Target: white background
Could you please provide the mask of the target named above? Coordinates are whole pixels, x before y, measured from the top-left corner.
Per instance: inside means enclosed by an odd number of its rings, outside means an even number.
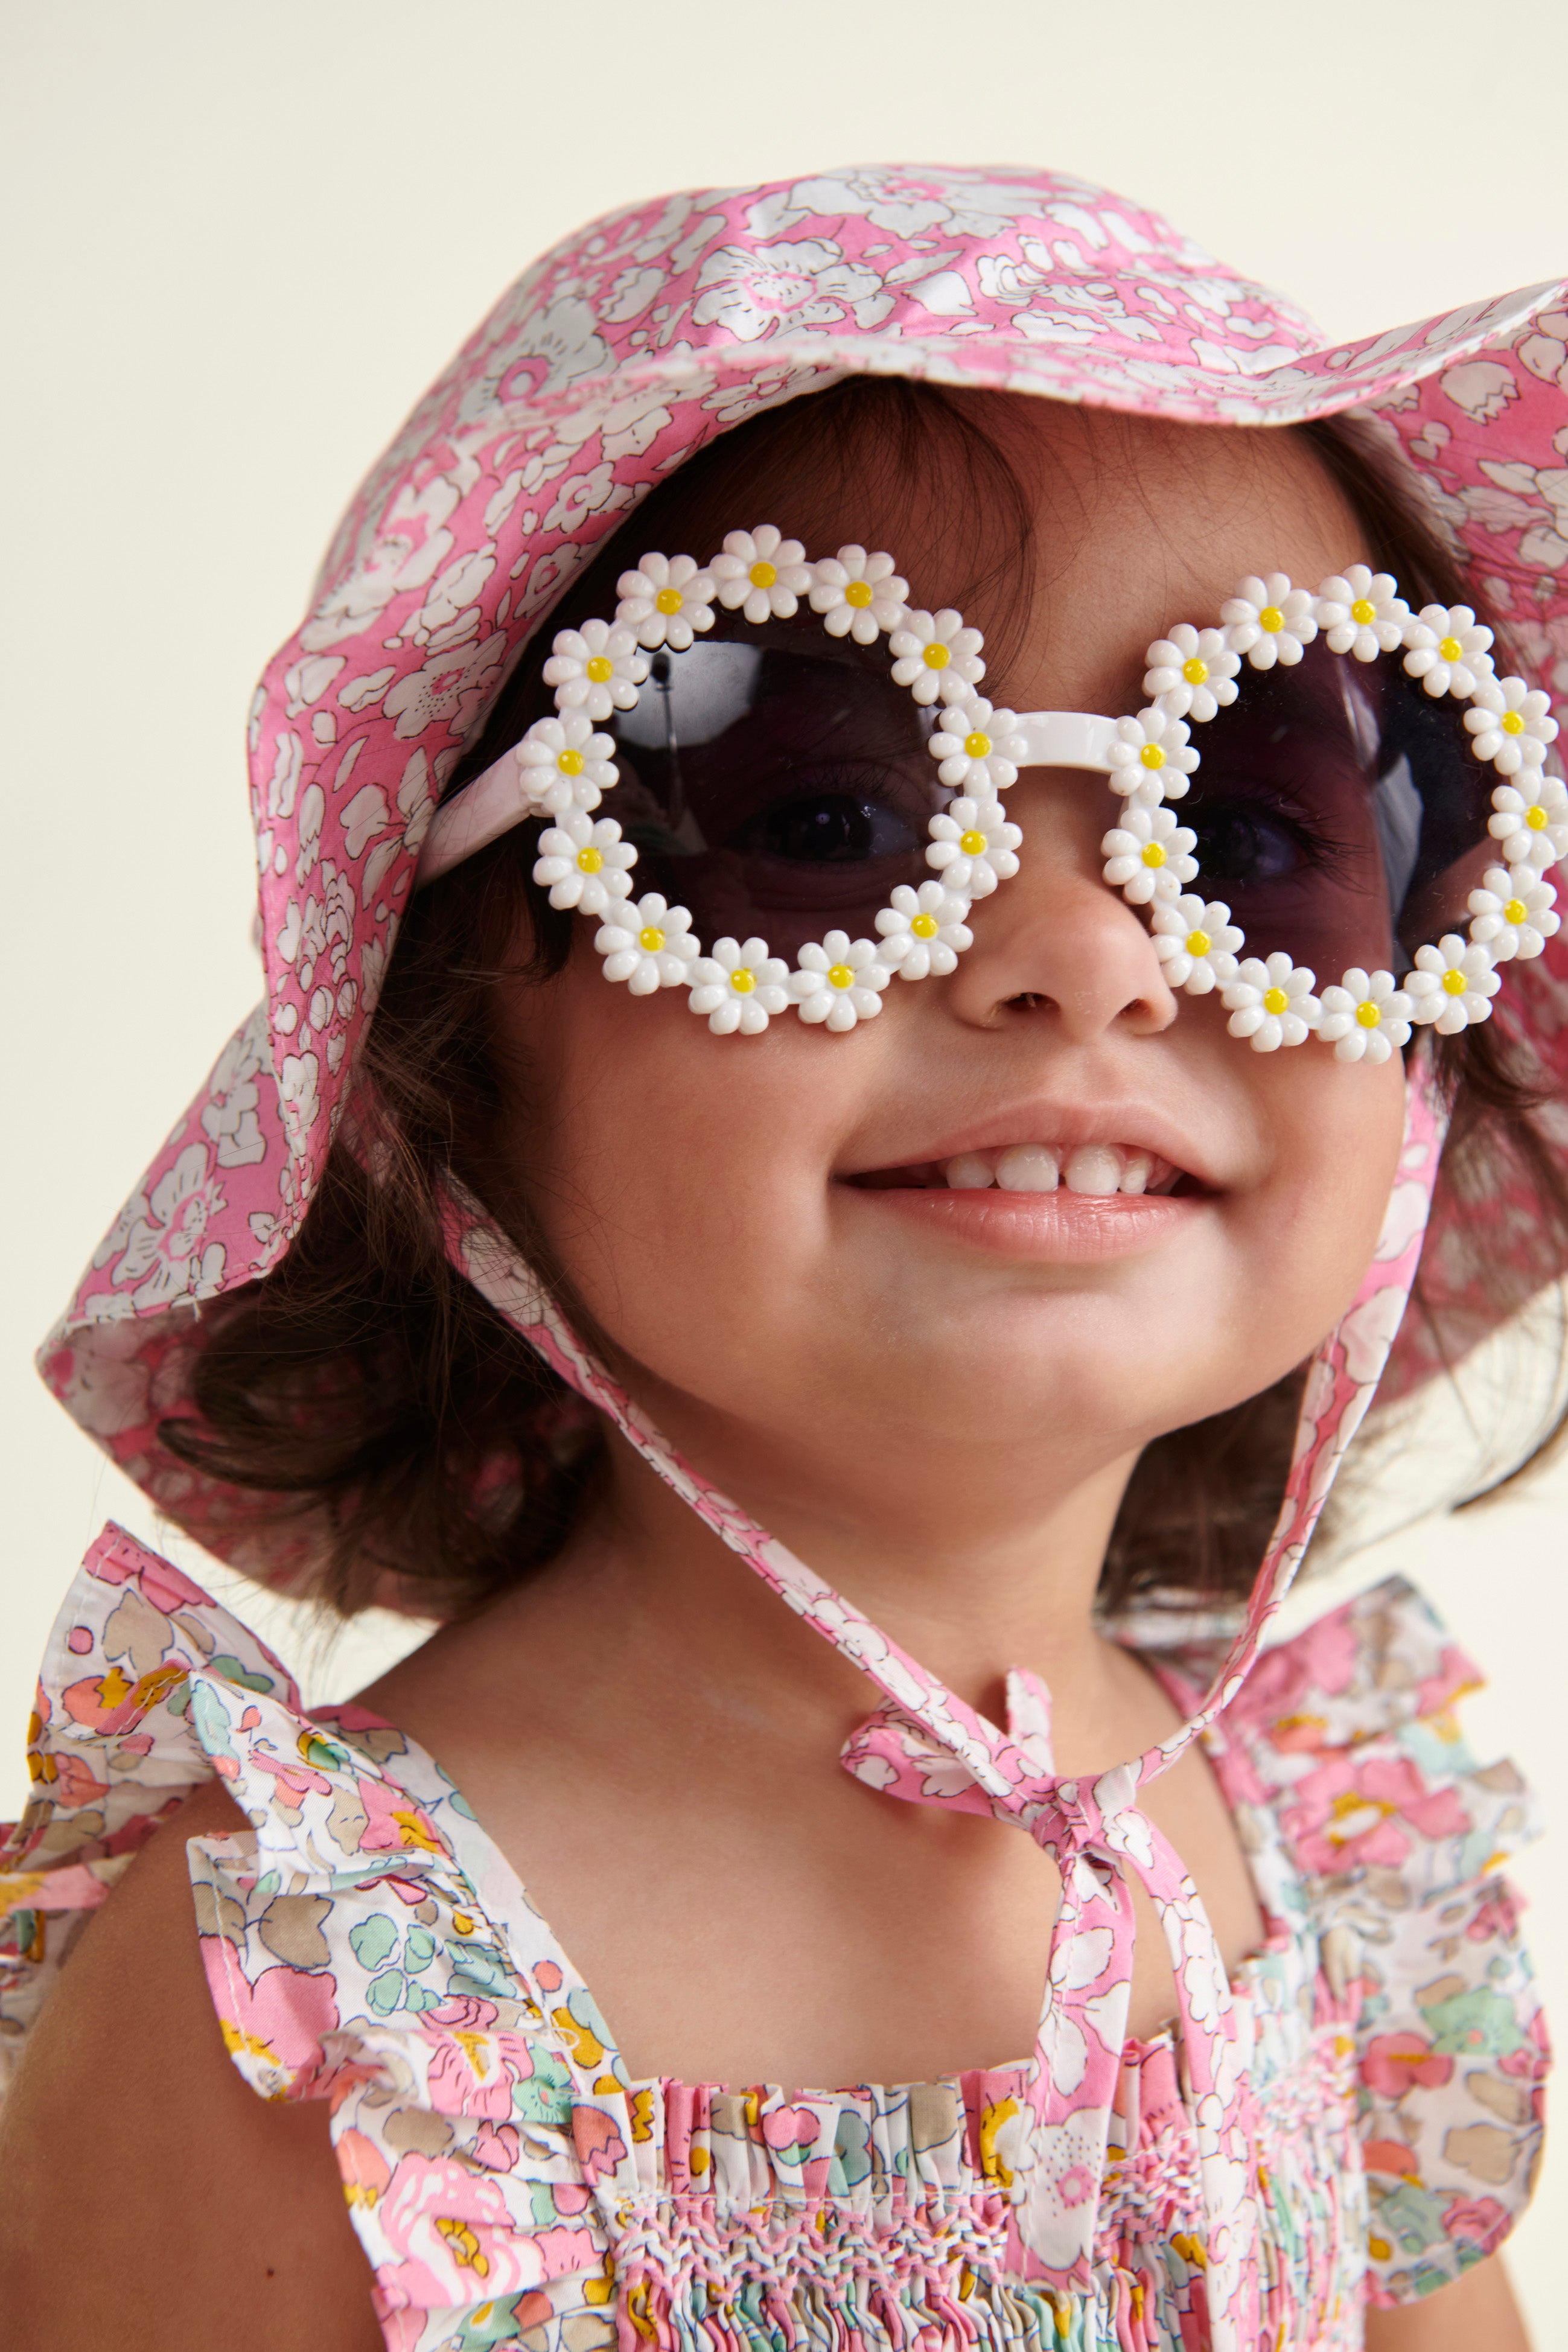
[[[526,0],[268,0],[265,6],[126,0],[26,9],[10,0],[0,147],[5,248],[4,678],[5,1139],[0,1166],[8,1246],[0,1364],[7,1517],[0,1593],[0,1811],[20,1801],[22,1732],[34,1664],[76,1559],[109,1512],[155,1536],[150,1512],[42,1393],[28,1360],[91,1248],[258,989],[241,738],[253,680],[298,618],[315,559],[357,476],[495,295],[546,245],[597,211],[682,184],[737,183],[879,160],[1035,163],[1077,171],[1153,205],[1230,260],[1302,299],[1337,339],[1568,270],[1563,135],[1568,16],[1560,0],[1185,8],[1140,0],[688,0],[542,7]],[[1494,1677],[1474,1713],[1482,1746],[1508,1746],[1540,1787],[1559,1835],[1525,1864],[1540,1969],[1560,2020],[1568,2018],[1568,1899],[1557,1890],[1568,1781],[1561,1738],[1568,1475],[1547,1475],[1522,1499],[1414,1529],[1342,1571],[1357,1582],[1394,1561],[1420,1578]],[[1568,2157],[1554,2154],[1514,2261],[1545,2347],[1556,2230],[1568,2219]],[[373,1623],[316,1663],[314,1696],[364,1679],[388,1631]],[[1463,1420],[1449,1412],[1438,1447],[1394,1475],[1406,1494],[1430,1479]],[[310,1631],[271,1607],[261,1627],[296,1657]]]

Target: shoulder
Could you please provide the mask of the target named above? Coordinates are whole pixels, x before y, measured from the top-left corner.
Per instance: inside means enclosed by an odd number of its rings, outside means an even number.
[[[308,2341],[323,2352],[372,2352],[383,2340],[371,2306],[371,2273],[349,2221],[323,2105],[271,2104],[256,2097],[233,2066],[202,1969],[186,1840],[226,1835],[248,1825],[226,1792],[215,1784],[199,1790],[153,1834],[83,1930],[34,2028],[5,2109],[0,2145],[0,2304],[30,2323],[34,2341],[89,2342],[110,2307],[123,2352],[171,2352],[212,2342],[214,2313],[226,2314],[222,2337],[229,2352],[273,2352]]]

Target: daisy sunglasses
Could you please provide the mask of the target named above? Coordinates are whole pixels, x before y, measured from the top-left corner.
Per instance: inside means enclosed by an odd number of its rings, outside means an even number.
[[[1110,786],[1102,878],[1144,914],[1172,989],[1221,997],[1232,1034],[1266,1053],[1320,1038],[1342,1060],[1384,1061],[1422,1024],[1449,1034],[1489,1016],[1501,963],[1539,954],[1560,924],[1550,870],[1568,849],[1568,792],[1545,766],[1557,729],[1544,694],[1495,670],[1491,634],[1466,606],[1409,609],[1391,575],[1356,564],[1309,592],[1278,572],[1245,580],[1213,625],[1179,625],[1146,649],[1145,706],[1129,716],[997,709],[984,695],[983,636],[955,612],[915,610],[891,557],[850,545],[822,560],[765,526],[730,533],[710,562],[650,553],[620,577],[615,617],[559,631],[532,683],[538,712],[509,750],[439,809],[426,837],[418,877],[426,884],[524,820],[543,820],[532,877],[553,904],[590,919],[606,979],[641,994],[679,987],[715,1034],[755,1035],[785,1013],[840,1033],[876,1014],[891,982],[950,973],[972,941],[971,908],[1014,876],[1028,848],[1005,796],[1025,768],[1080,769]]]

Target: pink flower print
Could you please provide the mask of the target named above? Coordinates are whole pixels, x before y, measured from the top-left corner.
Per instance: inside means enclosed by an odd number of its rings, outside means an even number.
[[[1413,2185],[1421,2186],[1420,2162],[1414,2150],[1402,2143],[1385,2139],[1378,2139],[1363,2143],[1363,2168],[1369,2173],[1384,2174],[1407,2181]]]
[[[1510,1939],[1516,1931],[1518,1921],[1517,1906],[1505,1883],[1500,1881],[1488,1888],[1479,1900],[1465,1929],[1466,1939],[1480,1941]]]
[[[355,2128],[347,2129],[336,2139],[335,2151],[344,2187],[345,2199],[350,2208],[374,2209],[392,2179],[391,2170],[382,2152],[372,2139]]]
[[[525,2037],[510,2032],[456,2027],[433,2027],[426,2016],[418,2029],[432,2052],[427,2064],[427,2095],[437,2112],[504,2118],[512,2113],[512,2083],[531,2077],[533,2069]]]
[[[1418,1715],[1424,1718],[1443,1715],[1458,1700],[1483,1687],[1482,1679],[1477,1668],[1462,1651],[1449,1643],[1444,1647],[1436,1673],[1418,1685],[1416,1698]]]
[[[1411,1853],[1410,1830],[1429,1840],[1466,1834],[1470,1823],[1457,1792],[1452,1788],[1431,1790],[1418,1768],[1405,1757],[1384,1755],[1363,1762],[1340,1753],[1298,1784],[1284,1817],[1287,1831],[1296,1841],[1299,1858],[1306,1869],[1329,1875],[1368,1865],[1397,1867]]]
[[[200,1938],[202,1957],[226,2046],[247,2080],[266,2098],[284,2097],[315,2075],[321,2065],[321,2041],[339,2025],[334,1980],[328,1973],[312,1973],[282,1965],[268,1968],[250,1984],[222,1937],[205,1936]]]
[[[521,2148],[521,2135],[515,2126],[485,2120],[468,2145],[468,2153],[471,2160],[492,2171],[508,2172],[515,2168]]]
[[[188,1675],[184,1664],[161,1665],[132,1682],[116,1664],[101,1676],[86,1678],[67,1687],[61,1696],[66,1713],[75,1721],[96,1731],[126,1730]]]
[[[1436,2052],[1430,2040],[1416,2032],[1407,2031],[1373,2037],[1363,2050],[1360,2070],[1363,2081],[1374,2095],[1400,2101],[1415,2088],[1437,2088],[1447,2084],[1453,2074],[1453,2059]]]
[[[216,1180],[209,1175],[207,1147],[193,1143],[182,1151],[150,1192],[127,1235],[124,1251],[110,1277],[116,1287],[132,1287],[132,1302],[139,1313],[163,1307],[188,1296],[210,1295],[220,1284],[226,1257],[223,1244],[205,1242],[207,1223],[224,1209],[225,1196]]]
[[[806,2150],[813,2147],[818,2136],[818,2118],[811,2107],[801,2105],[784,2105],[769,2112],[762,2117],[763,2138],[780,2163],[795,2166],[804,2162]]]
[[[395,2260],[380,2268],[380,2286],[394,2308],[438,2309],[450,2305],[462,2307],[542,2284],[546,2272],[529,2209],[514,2218],[500,2179],[451,2158],[431,2158],[411,2151],[398,2162],[378,2208],[378,2221]]]
[[[1508,2233],[1512,2216],[1495,2198],[1470,2199],[1456,2197],[1443,2212],[1443,2226],[1449,2238],[1474,2245],[1483,2256],[1490,2254]]]
[[[366,1814],[366,1825],[359,1839],[361,1852],[421,1851],[441,1855],[448,1850],[423,1808],[406,1791],[385,1780],[361,1777],[356,1786]]]
[[[572,2109],[573,2139],[584,2177],[591,2184],[604,2175],[612,2173],[626,2156],[626,2146],[613,2119],[600,2109],[580,2104]]]

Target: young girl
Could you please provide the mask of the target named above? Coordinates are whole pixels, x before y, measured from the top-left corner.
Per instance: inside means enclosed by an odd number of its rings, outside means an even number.
[[[1568,653],[1553,523],[1568,323],[1550,289],[1327,352],[1302,317],[1123,202],[1045,173],[919,170],[678,197],[593,225],[524,277],[425,399],[349,509],[308,620],[265,677],[250,730],[268,992],[99,1252],[42,1361],[55,1392],[175,1520],[274,1586],[436,1614],[442,1630],[356,1701],[305,1715],[283,1665],[180,1572],[113,1528],[91,1550],[46,1659],[31,1751],[38,1794],[7,1850],[3,2286],[18,2342],[316,2352],[946,2345],[1003,2347],[1523,2345],[1496,2251],[1530,2195],[1548,2048],[1499,1860],[1531,1832],[1518,1777],[1468,1758],[1448,1711],[1474,1672],[1397,1581],[1258,1653],[1373,1391],[1408,1391],[1568,1263],[1568,1193],[1552,1141],[1564,1001],[1551,869],[1568,836],[1542,677]]]

